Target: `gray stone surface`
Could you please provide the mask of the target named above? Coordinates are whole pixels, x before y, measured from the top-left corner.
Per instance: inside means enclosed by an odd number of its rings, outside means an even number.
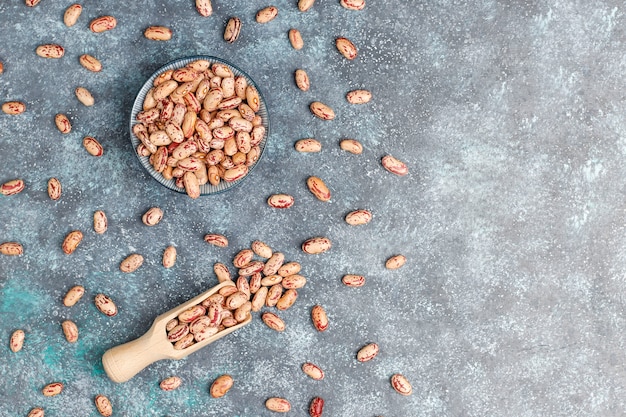
[[[77,26],[66,29],[61,18],[70,1],[45,1],[31,9],[16,0],[0,2],[0,59],[6,66],[0,78],[0,101],[23,100],[29,108],[23,116],[0,115],[0,182],[22,177],[28,186],[20,195],[0,198],[0,241],[19,241],[25,246],[24,256],[0,258],[0,415],[24,417],[33,406],[44,406],[47,416],[97,415],[92,400],[99,392],[111,397],[117,416],[270,416],[262,404],[271,395],[290,399],[293,415],[304,416],[312,396],[323,396],[328,416],[621,416],[625,414],[624,330],[624,175],[625,132],[624,9],[621,1],[370,1],[362,12],[345,11],[337,1],[318,1],[309,13],[298,12],[295,0],[277,0],[279,18],[263,26],[253,21],[256,11],[270,3],[214,0],[215,14],[207,19],[197,14],[191,1],[86,2]],[[228,193],[193,200],[159,186],[141,167],[130,144],[127,118],[136,93],[153,71],[174,58],[207,53],[235,62],[261,86],[271,113],[272,133],[261,164],[242,185]],[[106,349],[144,334],[154,317],[215,284],[212,263],[226,261],[257,238],[302,264],[308,282],[294,307],[283,314],[288,330],[277,335],[259,321],[181,361],[159,361],[125,384],[115,384],[106,377],[99,359]],[[322,234],[332,239],[334,248],[319,256],[304,255],[299,248],[304,239]],[[334,193],[330,203],[317,202],[305,187],[309,175],[322,176]],[[223,372],[235,376],[235,387],[221,400],[208,396],[209,383]],[[108,293],[119,305],[120,314],[110,319],[97,312],[91,299],[98,292]],[[407,162],[411,174],[401,178],[384,171],[379,159],[388,152]],[[325,334],[314,331],[308,313],[317,302],[326,307],[332,324]],[[165,24],[174,30],[173,40],[161,44],[142,38],[144,27]],[[243,20],[242,37],[232,45],[221,40],[225,21],[234,14]],[[67,49],[62,60],[45,60],[34,55],[36,45],[57,41]],[[336,36],[348,36],[359,48],[359,57],[350,63],[333,48]],[[87,22],[106,13],[118,18],[118,27],[108,33],[91,34]],[[284,211],[269,209],[264,200],[276,191],[295,195],[296,206]],[[338,117],[330,123],[312,117],[307,106],[316,99],[333,106]],[[347,211],[369,208],[375,217],[367,226],[351,227],[342,221]],[[84,230],[85,239],[71,257],[61,252],[63,237],[72,229]],[[393,391],[388,378],[399,371],[413,383],[414,394],[404,398]],[[292,144],[302,137],[317,137],[324,145],[320,154],[298,154]],[[344,93],[355,88],[370,88],[375,99],[365,106],[348,105]],[[134,274],[119,272],[119,262],[133,251],[143,254],[147,262]],[[87,287],[87,295],[70,310],[60,303],[66,290],[77,283]],[[372,340],[382,347],[379,356],[369,364],[355,361],[356,350]],[[106,148],[103,158],[91,158],[80,145],[85,134],[97,137]],[[77,322],[81,333],[76,346],[65,342],[59,324],[67,317]],[[100,237],[91,230],[92,213],[100,208],[109,215],[109,231]],[[83,52],[99,57],[105,67],[101,74],[89,73],[77,63]],[[163,223],[148,229],[140,217],[152,205],[165,209]],[[299,370],[305,360],[319,364],[327,372],[324,381],[312,381]],[[358,138],[366,148],[360,157],[339,150],[338,141],[346,137]],[[74,125],[72,133],[61,137],[52,120],[57,112],[68,113]],[[162,250],[171,243],[179,249],[179,260],[170,271],[160,265]],[[17,354],[8,350],[8,339],[15,328],[26,330],[25,348]],[[231,243],[225,250],[209,246],[202,239],[207,232],[226,233]],[[306,94],[294,87],[293,71],[306,68],[313,85]],[[78,84],[91,89],[97,104],[84,108],[72,94]],[[158,381],[176,373],[184,385],[173,394],[159,391]],[[47,199],[46,181],[57,176],[65,192],[57,203]],[[366,275],[366,286],[353,290],[340,283],[346,272]],[[286,36],[291,26],[301,30],[306,44],[302,51],[292,50]],[[55,398],[42,397],[41,388],[51,381],[64,381],[67,389]],[[409,260],[401,270],[386,271],[384,260],[400,252]]]

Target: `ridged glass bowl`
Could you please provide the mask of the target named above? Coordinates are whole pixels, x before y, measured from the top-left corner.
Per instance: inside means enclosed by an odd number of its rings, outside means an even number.
[[[149,90],[153,87],[154,79],[160,74],[168,70],[181,68],[194,61],[199,60],[206,60],[212,63],[219,63],[227,65],[233,72],[235,76],[244,76],[249,86],[253,85],[259,93],[260,104],[258,114],[262,120],[262,124],[265,128],[265,134],[259,144],[260,151],[257,160],[253,165],[248,167],[248,173],[243,177],[231,182],[221,180],[217,186],[207,183],[200,186],[200,195],[206,195],[217,194],[228,190],[238,185],[251,175],[251,173],[258,164],[264,152],[265,146],[270,133],[270,123],[268,110],[263,96],[257,84],[243,71],[233,64],[223,59],[207,55],[196,55],[177,59],[166,64],[154,72],[147,81],[143,84],[136,97],[133,104],[130,117],[130,136],[134,151],[140,162],[153,178],[168,189],[182,193],[186,192],[184,188],[180,188],[176,184],[175,178],[167,179],[160,173],[154,169],[149,160],[149,156],[139,155],[136,150],[141,142],[134,134],[132,129],[135,124],[139,123],[136,118],[138,113],[143,110],[143,103]]]

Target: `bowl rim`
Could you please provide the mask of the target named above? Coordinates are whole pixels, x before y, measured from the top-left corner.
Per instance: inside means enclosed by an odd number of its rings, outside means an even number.
[[[194,61],[204,59],[212,63],[222,63],[231,68],[236,76],[240,75],[245,77],[248,85],[253,85],[259,93],[260,103],[260,108],[257,114],[261,115],[265,132],[264,137],[259,143],[260,152],[256,162],[248,169],[248,173],[243,177],[232,182],[220,181],[219,186],[214,186],[208,182],[200,186],[200,196],[220,194],[236,187],[244,181],[259,164],[265,152],[265,147],[270,135],[270,116],[265,99],[261,90],[255,81],[244,71],[236,65],[225,59],[210,55],[198,54],[174,59],[164,64],[153,72],[141,86],[136,94],[130,111],[129,130],[133,152],[141,164],[155,181],[170,190],[186,195],[185,189],[177,187],[174,179],[170,180],[165,179],[162,174],[154,170],[149,161],[149,157],[139,155],[136,150],[140,142],[131,129],[137,124],[136,115],[143,110],[143,102],[147,93],[153,86],[154,79],[163,72],[172,69],[181,68]]]

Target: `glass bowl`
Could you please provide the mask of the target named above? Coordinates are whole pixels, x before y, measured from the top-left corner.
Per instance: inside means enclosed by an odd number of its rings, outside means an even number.
[[[246,175],[236,180],[228,182],[222,179],[216,186],[208,182],[200,186],[200,195],[208,195],[220,193],[231,189],[239,184],[248,178],[261,159],[270,133],[270,122],[267,107],[263,96],[257,84],[243,71],[235,65],[223,59],[207,55],[195,55],[174,60],[166,64],[154,72],[143,85],[139,91],[134,101],[131,112],[130,119],[130,136],[133,149],[141,164],[150,174],[155,180],[167,188],[180,193],[186,193],[185,189],[177,186],[175,178],[167,179],[159,172],[155,170],[149,160],[150,156],[144,156],[137,153],[137,149],[141,142],[135,135],[132,130],[134,125],[139,123],[136,118],[138,113],[143,110],[143,103],[149,90],[153,87],[154,79],[160,74],[171,69],[175,70],[181,68],[194,61],[199,60],[208,60],[211,64],[216,63],[225,64],[231,69],[235,77],[242,76],[246,79],[247,83],[255,87],[259,94],[259,110],[256,114],[260,116],[262,120],[262,124],[265,128],[265,133],[262,139],[258,144],[260,149],[258,157],[255,163],[248,167],[248,171]]]

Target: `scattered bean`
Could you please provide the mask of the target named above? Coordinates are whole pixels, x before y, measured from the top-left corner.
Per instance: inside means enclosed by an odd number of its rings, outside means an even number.
[[[283,320],[275,314],[271,312],[265,312],[262,316],[263,322],[270,328],[276,331],[281,332],[285,331],[285,324]]]
[[[302,251],[308,254],[319,254],[323,253],[327,251],[331,248],[332,244],[329,238],[323,237],[316,237],[309,239],[302,244]]]
[[[364,285],[365,283],[365,277],[360,275],[350,274],[348,274],[343,276],[342,281],[344,285],[351,287],[360,287]]]
[[[161,41],[169,41],[172,37],[172,31],[170,28],[163,26],[150,26],[144,30],[144,37],[150,40]]]
[[[31,409],[27,417],[44,417],[44,409],[40,407],[36,407],[36,408]]]
[[[274,194],[269,197],[267,201],[268,205],[273,208],[282,208],[280,209],[292,207],[294,203],[294,197],[290,195],[284,194]]]
[[[95,157],[99,157],[103,155],[104,151],[102,146],[97,139],[91,136],[86,136],[83,140],[83,145],[86,150],[90,154]]]
[[[302,370],[306,375],[315,380],[322,380],[324,377],[324,373],[322,369],[318,366],[312,363],[308,362],[307,362],[302,365]]]
[[[177,253],[177,249],[173,246],[168,246],[165,250],[163,254],[162,263],[165,268],[169,268],[173,267],[176,261]]]
[[[234,383],[233,379],[229,374],[224,374],[215,379],[212,384],[210,388],[210,393],[213,398],[220,398],[224,396],[232,387]]]
[[[410,383],[406,377],[402,374],[396,373],[391,377],[390,381],[392,386],[396,391],[402,395],[407,396],[412,394],[412,387]]]
[[[64,24],[68,27],[75,25],[82,11],[82,6],[79,4],[71,4],[66,10],[64,14]]]
[[[142,217],[142,221],[145,225],[150,226],[154,226],[158,224],[161,220],[163,216],[163,210],[158,207],[153,207],[146,211]]]
[[[363,150],[363,148],[360,142],[354,139],[345,139],[340,142],[340,147],[341,149],[356,155],[361,154]]]
[[[301,33],[298,29],[293,28],[291,29],[290,29],[288,33],[288,37],[292,47],[297,50],[301,50],[304,46],[304,42]]]
[[[108,220],[104,211],[100,210],[96,210],[98,211],[94,212],[93,219],[93,227],[96,234],[101,234],[105,233],[108,227]]]
[[[95,33],[99,33],[114,29],[117,24],[117,20],[112,16],[102,16],[92,20],[90,23],[90,30]]]
[[[256,20],[257,22],[262,24],[267,23],[272,20],[276,17],[278,13],[278,9],[274,6],[269,6],[265,8],[258,11],[256,15]]]
[[[22,113],[26,110],[26,106],[23,102],[17,101],[11,101],[3,103],[2,107],[2,111],[7,114],[12,115],[17,115]]]
[[[182,379],[180,377],[176,376],[172,376],[162,380],[159,385],[162,391],[172,391],[178,388],[179,388],[182,383]]]
[[[323,120],[332,120],[335,118],[335,114],[332,108],[325,104],[318,101],[316,101],[310,104],[310,109],[313,114],[317,117]]]
[[[319,331],[322,332],[327,330],[329,326],[329,321],[325,309],[320,305],[315,305],[311,311],[311,316],[314,327]]]
[[[295,71],[295,81],[298,88],[303,91],[308,91],[310,87],[310,83],[308,75],[305,70],[299,69]]]
[[[364,104],[369,102],[372,98],[372,94],[370,91],[362,89],[357,90],[353,90],[347,93],[346,98],[349,103],[354,104]]]
[[[354,11],[362,10],[365,6],[365,0],[340,0],[340,4],[345,8],[349,10],[356,10]]]
[[[102,71],[102,65],[100,61],[96,58],[92,56],[87,54],[84,54],[79,57],[79,61],[82,66],[88,70],[94,72],[98,72]]]
[[[77,285],[69,289],[66,294],[64,298],[63,303],[66,307],[72,307],[81,299],[85,292],[85,287]]]
[[[113,413],[112,405],[110,400],[106,396],[99,394],[94,399],[95,404],[96,408],[100,414],[104,417],[110,417]]]
[[[215,246],[222,247],[227,247],[228,245],[228,240],[226,236],[219,234],[207,234],[203,237],[205,242]]]
[[[358,351],[357,356],[357,360],[360,362],[366,362],[372,360],[378,354],[379,350],[379,346],[375,343],[371,343],[364,346]]]
[[[131,273],[137,270],[143,263],[144,259],[142,255],[134,253],[126,257],[121,263],[119,267],[122,272],[127,273]]]
[[[298,152],[307,153],[311,153],[320,152],[322,148],[322,143],[312,138],[308,138],[299,140],[295,143],[295,148]]]
[[[358,225],[362,225],[366,224],[370,222],[372,218],[372,214],[369,210],[362,209],[356,210],[351,212],[346,215],[345,220],[347,224],[355,226]]]
[[[211,5],[211,0],[196,0],[196,9],[200,15],[206,17],[210,16],[213,12],[212,3]]]
[[[396,255],[387,259],[385,266],[388,269],[393,270],[398,269],[403,266],[406,262],[406,257],[403,255]]]
[[[310,417],[321,417],[323,413],[324,401],[321,397],[314,397],[311,402],[309,408],[309,413]]]
[[[75,94],[78,100],[84,105],[89,107],[94,105],[95,101],[92,95],[86,88],[82,87],[78,87],[75,91]]]
[[[408,169],[407,165],[403,162],[390,155],[387,155],[382,158],[381,162],[384,168],[388,171],[399,176],[404,176],[408,174]]]
[[[55,122],[56,126],[61,133],[66,134],[70,132],[72,127],[69,118],[64,114],[59,113],[55,117]]]
[[[353,60],[358,54],[357,49],[353,43],[348,39],[344,37],[338,37],[335,42],[338,50],[345,58],[349,60]]]
[[[63,391],[64,385],[63,383],[59,382],[55,382],[53,383],[47,384],[42,390],[43,395],[49,397],[58,395]]]
[[[224,34],[224,40],[230,43],[234,43],[239,37],[242,25],[240,19],[236,17],[231,17],[228,22],[225,29]]]
[[[78,328],[76,324],[72,321],[70,320],[66,320],[62,322],[62,328],[64,335],[66,339],[69,343],[76,343],[78,339]]]
[[[118,311],[117,307],[110,297],[109,297],[104,294],[100,293],[95,296],[94,300],[95,304],[99,311],[109,317],[116,316]]]
[[[19,329],[13,332],[10,338],[10,341],[9,346],[12,352],[16,353],[22,350],[24,343],[25,337],[25,333],[23,330]]]
[[[60,181],[56,178],[51,178],[48,180],[47,187],[47,191],[50,199],[54,200],[58,200],[61,197],[62,189]]]
[[[273,397],[266,400],[265,405],[267,409],[271,411],[285,413],[291,411],[291,405],[289,401],[283,398]]]
[[[310,192],[319,200],[325,202],[329,201],[331,198],[331,193],[329,189],[321,178],[314,176],[312,176],[307,179],[307,186]]]
[[[45,44],[39,45],[36,49],[36,54],[41,57],[45,58],[58,59],[63,57],[65,50],[61,45],[57,44]]]
[[[65,254],[71,254],[75,251],[77,247],[81,242],[83,238],[83,233],[78,230],[74,230],[69,233],[66,236],[62,245],[62,249]]]
[[[3,242],[0,246],[0,254],[8,256],[18,256],[23,254],[23,247],[20,243],[16,242]]]

